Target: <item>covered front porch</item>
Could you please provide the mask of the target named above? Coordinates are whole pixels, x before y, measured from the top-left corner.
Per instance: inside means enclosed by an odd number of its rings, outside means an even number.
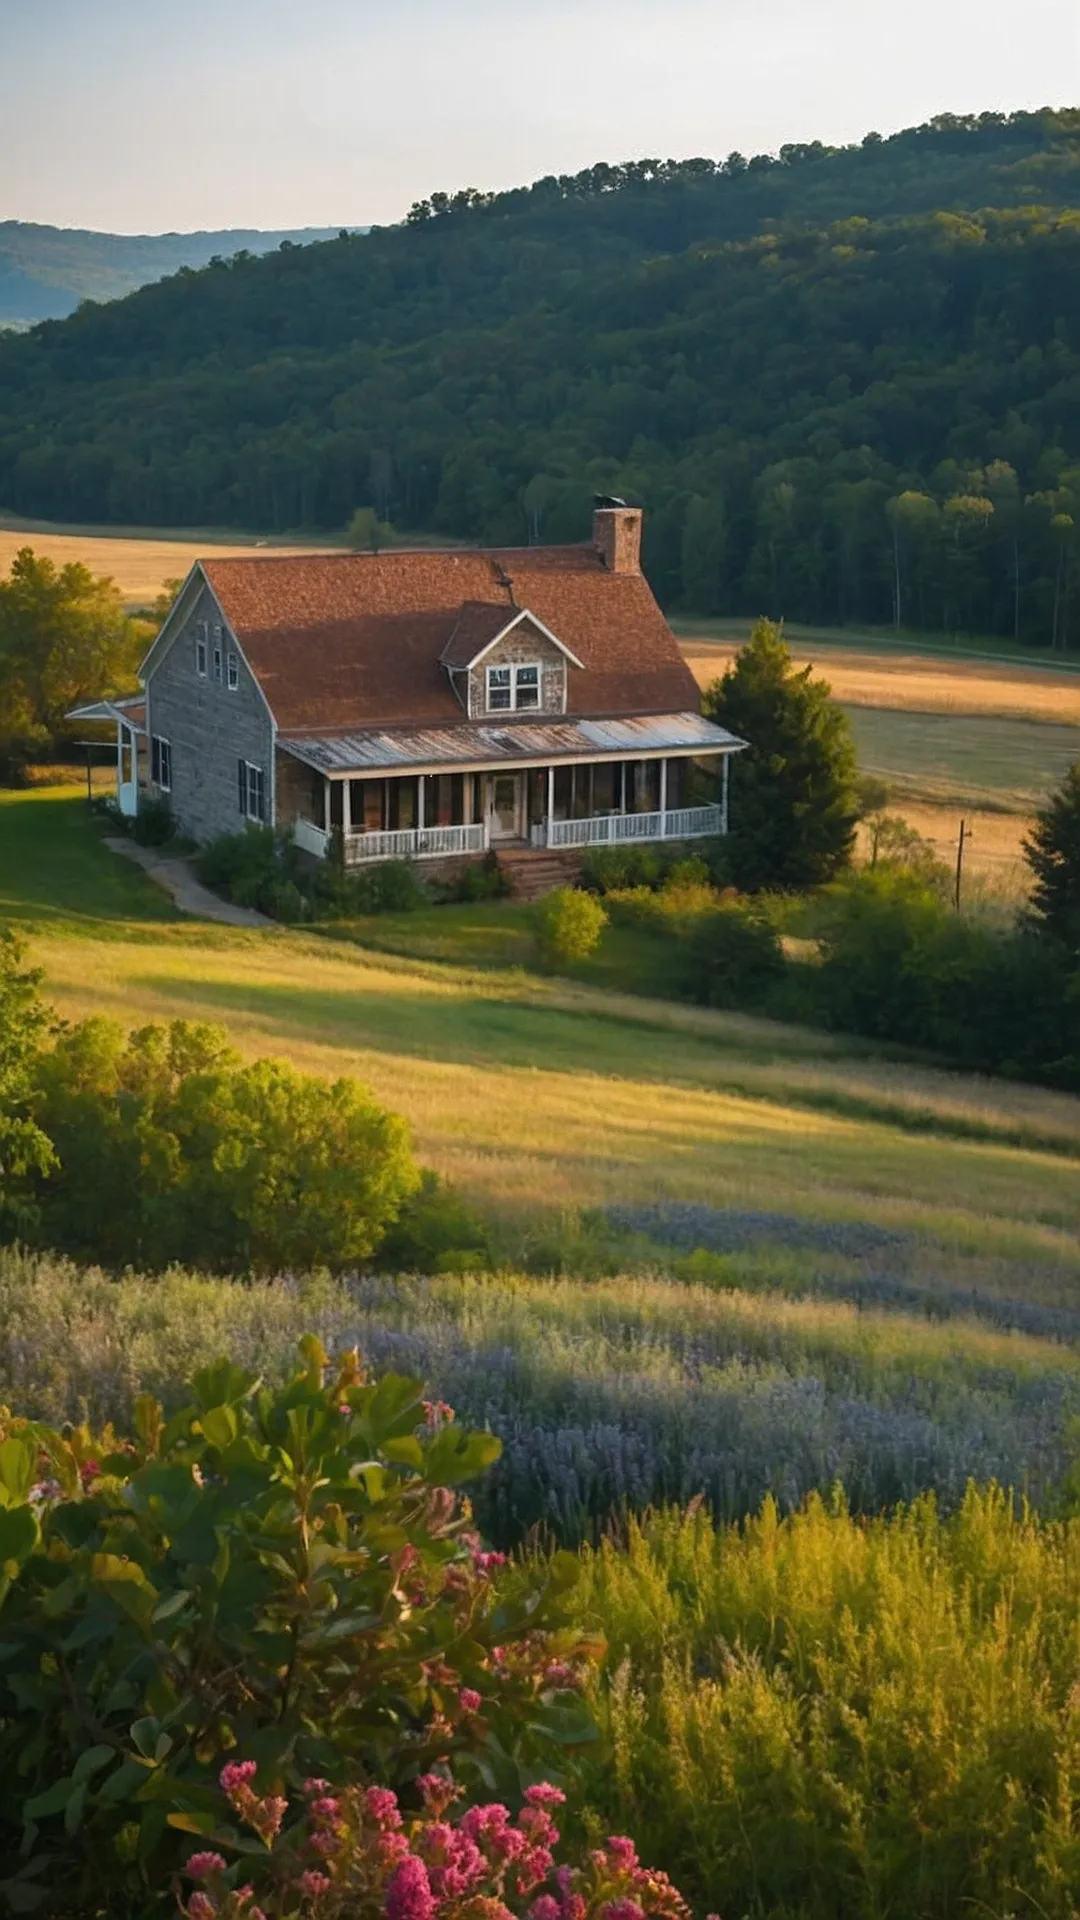
[[[688,840],[727,833],[728,753],[707,769],[701,760],[669,755],[523,768],[495,768],[357,777],[350,774],[313,774],[309,804],[296,814],[293,830],[297,844],[310,854],[323,859],[337,843],[346,867],[387,859],[430,859],[483,854],[494,849],[577,849],[645,841]]]

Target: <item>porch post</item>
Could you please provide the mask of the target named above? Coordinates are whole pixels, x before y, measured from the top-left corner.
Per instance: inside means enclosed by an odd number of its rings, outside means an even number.
[[[726,836],[728,832],[728,810],[730,754],[725,752],[722,762],[721,828],[721,834]]]
[[[422,774],[417,776],[418,789],[417,800],[417,830],[422,831],[425,827],[425,778]]]
[[[667,831],[666,823],[667,807],[667,759],[663,757],[660,761],[660,773],[659,806],[661,818],[660,831],[660,837],[665,839]]]
[[[324,831],[329,835],[331,827],[330,780],[324,775],[323,790],[323,823]]]
[[[120,793],[123,782],[123,726],[121,722],[117,722],[116,737],[116,748],[117,770],[116,774],[117,786],[117,803],[120,804]],[[88,788],[90,787],[89,772],[89,754],[88,757]]]
[[[351,812],[351,781],[347,777],[342,783],[342,827],[343,839],[348,839],[352,833]]]
[[[621,778],[620,797],[620,812],[625,816],[627,810],[626,806],[627,790],[627,764],[624,760],[620,765]]]
[[[553,766],[549,766],[547,781],[547,814],[545,840],[545,844],[551,845],[551,832],[554,815],[554,799],[555,771]]]

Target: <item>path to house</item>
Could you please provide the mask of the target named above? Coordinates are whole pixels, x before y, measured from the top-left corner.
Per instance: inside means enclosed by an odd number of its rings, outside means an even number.
[[[156,849],[141,846],[123,836],[105,836],[104,844],[113,851],[138,863],[152,880],[169,892],[180,910],[197,917],[239,927],[257,927],[271,925],[269,919],[257,911],[224,901],[197,880],[187,859],[177,856],[164,856]]]

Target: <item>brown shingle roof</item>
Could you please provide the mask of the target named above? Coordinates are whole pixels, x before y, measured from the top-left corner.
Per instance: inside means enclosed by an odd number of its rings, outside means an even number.
[[[568,669],[568,713],[595,715],[672,712],[699,708],[699,692],[643,575],[609,572],[594,545],[568,547],[208,559],[201,564],[282,729],[347,729],[367,725],[451,723],[465,719],[439,658],[466,614],[470,626],[489,628],[527,607],[580,659],[584,670]]]
[[[470,601],[462,606],[450,637],[441,654],[442,664],[449,667],[465,668],[472,664],[477,655],[501,633],[515,617],[514,611],[506,606]]]

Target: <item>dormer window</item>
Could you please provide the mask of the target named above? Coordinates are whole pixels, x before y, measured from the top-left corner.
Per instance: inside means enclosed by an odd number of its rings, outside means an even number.
[[[537,710],[540,705],[540,666],[531,662],[525,665],[503,666],[490,666],[487,670],[487,711],[508,711]]]

